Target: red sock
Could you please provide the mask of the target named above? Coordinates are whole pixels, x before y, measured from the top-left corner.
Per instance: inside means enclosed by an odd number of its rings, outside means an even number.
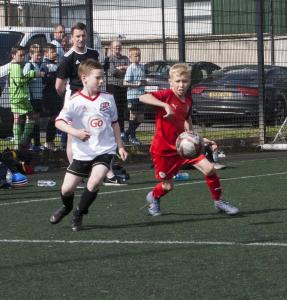
[[[159,199],[164,196],[164,195],[168,193],[168,191],[164,190],[161,182],[159,183],[158,183],[155,187],[152,192],[153,192],[153,194],[154,198]]]
[[[212,198],[212,199],[216,201],[221,199],[222,191],[220,182],[218,177],[215,173],[214,175],[208,176],[205,177],[207,185],[210,191]]]

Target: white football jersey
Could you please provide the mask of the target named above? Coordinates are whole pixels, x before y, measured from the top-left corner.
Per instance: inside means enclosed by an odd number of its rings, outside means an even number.
[[[101,92],[94,98],[91,98],[82,94],[81,92],[76,92],[66,103],[56,120],[63,120],[68,123],[72,124],[73,127],[77,129],[86,129],[91,135],[87,141],[83,141],[73,136],[72,137],[72,144],[73,158],[77,160],[85,160],[83,161],[91,160],[100,155],[105,154],[116,154],[117,145],[115,139],[112,123],[117,122],[118,118],[116,105],[112,95],[107,93]]]

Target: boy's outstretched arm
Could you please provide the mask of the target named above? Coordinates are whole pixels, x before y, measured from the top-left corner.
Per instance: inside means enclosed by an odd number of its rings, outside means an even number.
[[[139,100],[142,102],[146,104],[155,106],[160,107],[166,110],[166,114],[162,117],[167,118],[171,117],[174,113],[172,109],[169,104],[168,104],[157,99],[157,98],[150,94],[146,94],[141,96],[140,95]]]

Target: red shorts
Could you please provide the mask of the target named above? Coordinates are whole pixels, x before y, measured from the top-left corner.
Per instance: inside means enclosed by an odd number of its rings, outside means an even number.
[[[152,155],[155,171],[155,175],[158,180],[168,180],[172,179],[174,175],[176,175],[182,166],[188,164],[194,165],[195,164],[206,158],[205,155],[202,154],[196,158],[192,159],[187,159],[182,157],[178,155],[174,156],[163,156],[157,155],[152,153]]]

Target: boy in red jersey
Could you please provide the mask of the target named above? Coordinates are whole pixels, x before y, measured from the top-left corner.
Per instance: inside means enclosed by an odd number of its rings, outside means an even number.
[[[192,123],[191,118],[192,98],[187,93],[190,83],[190,79],[191,71],[188,65],[181,63],[172,66],[169,72],[170,78],[169,77],[170,88],[147,94],[141,96],[139,100],[146,104],[153,105],[156,107],[156,127],[154,136],[150,150],[154,163],[156,179],[161,180],[147,196],[147,201],[149,214],[153,216],[157,216],[161,215],[160,206],[160,199],[173,189],[172,177],[177,174],[182,165],[191,164],[204,174],[208,188],[209,188],[216,210],[223,212],[229,215],[235,215],[239,212],[238,208],[223,200],[220,182],[213,164],[209,162],[203,154],[194,159],[186,159],[179,156],[176,150],[176,140],[180,133],[191,130]],[[216,142],[204,138],[204,142],[209,145],[216,147]]]

